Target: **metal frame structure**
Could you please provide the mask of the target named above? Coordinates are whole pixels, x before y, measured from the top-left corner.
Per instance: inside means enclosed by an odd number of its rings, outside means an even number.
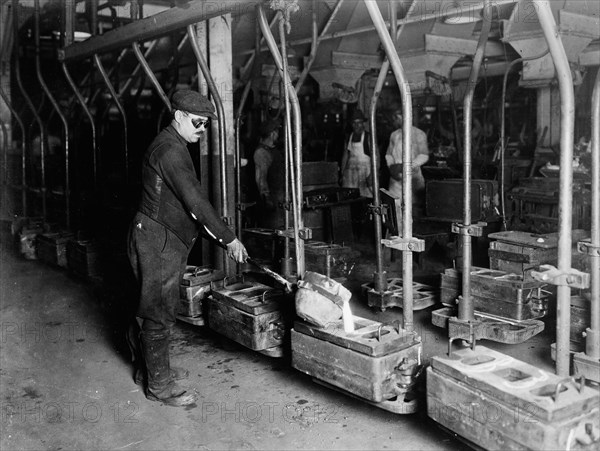
[[[294,163],[290,165],[291,175],[292,206],[294,221],[294,241],[297,266],[296,270],[298,278],[302,280],[305,270],[304,235],[303,221],[301,211],[302,193],[302,150],[301,115],[297,93],[291,84],[286,82],[289,78],[286,59],[280,54],[275,40],[268,25],[262,5],[258,4],[256,8],[258,20],[262,31],[272,56],[284,82],[284,91],[288,92],[290,108],[293,118],[293,129],[286,118],[286,127],[294,133],[285,140],[287,153],[291,155],[290,161]],[[284,22],[280,22],[280,36],[285,36],[281,29]],[[285,37],[281,47],[285,48]],[[293,147],[289,144],[293,140]],[[301,231],[304,236],[301,237]]]
[[[63,143],[65,162],[65,184],[64,188],[65,208],[65,224],[68,230],[71,226],[70,180],[70,164],[69,160],[70,142],[70,132],[67,120],[56,100],[47,85],[42,74],[40,56],[40,0],[34,0],[34,28],[35,50],[35,60],[36,74],[41,87],[49,100],[54,110],[59,116],[63,129]]]

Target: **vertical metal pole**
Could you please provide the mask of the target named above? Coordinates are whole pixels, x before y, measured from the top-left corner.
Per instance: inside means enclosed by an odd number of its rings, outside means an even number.
[[[65,203],[65,224],[67,228],[71,228],[70,183],[70,164],[69,160],[70,142],[70,133],[68,123],[66,118],[60,109],[58,103],[50,91],[41,73],[40,50],[40,0],[34,0],[34,22],[36,57],[36,72],[38,80],[42,88],[60,119],[63,127],[65,159],[65,185],[64,189]]]
[[[44,221],[46,221],[47,215],[45,165],[46,135],[46,131],[42,121],[31,99],[24,88],[21,77],[20,70],[19,35],[18,0],[12,0],[14,41],[14,57],[15,75],[18,87],[30,110],[31,110],[40,132],[40,146],[41,172],[40,191],[42,199],[42,216]],[[27,139],[24,135],[23,139]]]
[[[26,140],[27,140],[25,127],[20,117],[9,101],[8,97],[0,85],[0,95],[6,104],[19,127],[22,135],[21,150],[21,180],[22,202],[22,216],[27,217],[27,191],[26,168]]]
[[[284,198],[286,207],[284,219],[284,227],[287,232],[289,228],[290,217],[288,208],[290,199],[290,183],[293,178],[294,171],[291,164],[294,160],[293,152],[291,118],[290,105],[288,87],[291,81],[287,75],[288,67],[284,18],[282,14],[279,14],[279,22],[278,26],[279,30],[282,61],[282,78],[284,98],[284,115],[285,119],[284,126],[284,143],[285,187]],[[286,235],[285,242],[285,251],[283,266],[285,275],[289,277],[290,269],[290,264],[289,239]],[[293,209],[295,238],[297,230],[296,221],[299,212],[296,210],[297,200],[295,188],[295,183],[291,183],[291,193]]]
[[[391,37],[376,2],[365,0],[365,5],[374,24],[392,68],[401,93],[403,109],[403,238],[408,241],[412,236],[412,157],[411,153],[412,123],[412,100],[408,81]],[[412,332],[414,327],[413,316],[413,271],[412,250],[403,251],[403,327],[408,332]]]
[[[128,131],[126,114],[115,90],[111,83],[109,76],[106,72],[97,53],[93,55],[94,63],[101,75],[109,92],[121,115],[123,123],[123,132],[124,136],[123,138],[125,166],[125,183],[127,186],[129,179],[129,167],[128,144]]]
[[[243,208],[242,204],[241,181],[241,163],[240,140],[241,120],[243,112],[252,84],[252,77],[246,83],[241,97],[235,117],[235,177],[235,201],[236,203],[235,214],[236,234],[240,239],[242,235],[242,214]],[[256,21],[255,36],[255,48],[258,49],[261,41],[261,35],[259,23]],[[288,253],[284,257],[289,257],[289,246],[284,250]],[[241,265],[237,265],[237,269],[238,275],[241,271]],[[284,271],[284,276],[287,276]]]
[[[86,0],[86,11],[88,18],[90,29],[90,33],[95,36],[98,32],[98,12],[99,0]]]
[[[596,77],[592,98],[591,133],[591,155],[592,159],[591,170],[592,190],[591,221],[591,245],[597,249],[600,247],[600,70],[598,70]],[[591,316],[590,327],[586,331],[586,353],[589,358],[600,359],[600,255],[597,253],[590,256],[591,284],[591,301],[590,316]]]
[[[505,133],[505,114],[507,79],[510,72],[515,65],[524,62],[542,58],[549,52],[549,48],[543,53],[536,56],[524,58],[518,58],[510,62],[504,73],[502,85],[501,104],[501,114],[500,137],[500,166],[499,170],[500,174],[500,191],[501,213],[503,229],[506,230],[507,225],[506,221],[505,196],[505,166],[504,168],[506,142]]]
[[[64,61],[61,64],[63,73],[76,98],[80,104],[89,120],[91,128],[92,150],[93,177],[94,187],[96,191],[98,189],[97,166],[97,151],[96,128],[93,116],[84,99],[73,80]]]
[[[193,25],[188,25],[187,31],[196,59],[206,81],[217,110],[218,120],[220,171],[221,209],[223,217],[227,218],[228,212],[228,208],[226,170],[226,149],[225,136],[226,132],[225,115],[223,104],[209,67],[205,59],[197,42]],[[230,273],[230,263],[228,258],[223,253],[223,262],[226,275]]]
[[[490,0],[485,0],[483,12],[483,21],[481,33],[478,42],[463,102],[464,120],[464,127],[463,131],[464,137],[463,186],[463,227],[471,226],[471,183],[472,157],[471,152],[472,138],[471,134],[472,124],[472,107],[475,88],[477,84],[479,72],[482,62],[491,25],[492,4]],[[470,275],[472,264],[472,239],[464,230],[461,234],[462,252],[462,299],[459,304],[458,311],[458,319],[471,322],[474,318],[474,306],[471,291]]]
[[[8,160],[9,146],[8,129],[4,121],[0,119],[0,128],[2,129],[3,153],[4,166],[3,173],[4,171],[3,179],[2,183],[8,188],[9,183],[8,182]]]
[[[534,0],[535,9],[543,32],[551,53],[558,79],[561,103],[560,157],[559,196],[559,228],[558,251],[558,270],[567,272],[571,269],[572,205],[572,188],[573,172],[572,168],[574,129],[574,113],[575,109],[573,83],[568,59],[560,37],[557,31],[557,26],[549,2],[545,0]],[[557,312],[556,371],[558,375],[568,376],[570,369],[570,302],[571,290],[569,286],[559,285],[557,289]]]
[[[373,216],[375,236],[376,271],[373,275],[374,290],[379,293],[386,291],[388,287],[387,282],[387,272],[383,270],[383,255],[381,242],[382,238],[382,233],[381,212],[378,211],[381,207],[379,187],[378,166],[379,154],[377,144],[376,113],[377,103],[387,75],[390,66],[389,59],[386,57],[383,62],[377,79],[370,105],[369,116],[369,120],[371,135],[370,145],[372,150],[371,165],[371,171],[373,175],[373,206],[375,210]],[[389,0],[390,24],[390,33],[394,38],[394,42],[397,35],[397,12],[395,0]]]
[[[68,46],[72,44],[74,40],[75,22],[75,6],[76,2],[73,0],[62,0],[63,5],[63,22],[64,26],[61,26],[62,31],[61,35],[62,43],[62,47]]]
[[[293,202],[294,224],[295,244],[297,268],[297,274],[299,279],[303,278],[305,270],[304,242],[300,237],[300,232],[303,228],[303,221],[301,209],[302,197],[302,151],[301,128],[301,115],[299,103],[296,92],[291,85],[285,86],[289,93],[290,103],[294,121],[293,128],[294,153],[292,179],[293,198]],[[275,63],[283,79],[283,62],[274,38],[268,25],[264,11],[260,3],[256,7],[257,15],[265,40]]]

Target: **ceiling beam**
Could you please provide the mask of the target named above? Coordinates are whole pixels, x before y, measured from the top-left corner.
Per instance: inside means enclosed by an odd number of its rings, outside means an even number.
[[[254,10],[257,1],[240,2],[226,1],[221,2],[205,1],[194,1],[186,4],[186,7],[174,7],[162,12],[109,31],[101,35],[93,36],[85,41],[73,44],[59,51],[59,60],[66,61],[81,59],[129,46],[134,42],[139,42],[156,38],[186,27],[192,24],[229,13],[243,14]]]

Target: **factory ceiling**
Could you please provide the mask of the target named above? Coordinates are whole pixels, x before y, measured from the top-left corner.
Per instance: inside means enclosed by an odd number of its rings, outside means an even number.
[[[187,25],[227,13],[232,14],[233,60],[237,73],[248,64],[255,47],[256,19],[255,6],[262,3],[270,21],[276,13],[269,9],[270,1],[227,1],[223,2],[153,0],[143,2],[144,19],[131,20],[131,8],[138,2],[122,1],[99,2],[99,20],[103,23],[102,34],[66,47],[61,55],[67,62],[115,51],[134,42],[150,41],[162,37],[150,64],[160,66],[161,54],[172,52],[174,42],[180,42]],[[379,68],[384,58],[379,39],[362,0],[298,0],[298,11],[290,14],[288,41],[292,53],[291,64],[301,69],[313,45],[313,33],[319,37],[318,49],[310,73],[322,86],[335,79],[343,85],[353,86],[366,71]],[[428,86],[425,74],[429,72],[456,80],[467,78],[481,27],[482,2],[445,0],[400,0],[395,2],[397,28],[396,48],[407,71],[411,89],[418,91]],[[486,47],[484,68],[489,76],[502,74],[507,63],[519,57],[533,57],[545,49],[545,43],[536,14],[535,5],[531,0],[494,0],[492,33]],[[575,72],[582,66],[599,64],[600,2],[593,0],[555,0],[551,4],[570,61]],[[554,77],[554,69],[550,56],[547,55],[523,66],[522,84],[533,86]],[[390,1],[377,1],[385,21],[390,22]],[[263,45],[258,60],[265,65],[272,64],[267,48]],[[86,2],[77,2],[77,11],[83,12]],[[183,54],[189,54],[190,64],[193,56],[189,46]],[[41,2],[47,6],[58,2]],[[272,29],[277,37],[277,26]]]

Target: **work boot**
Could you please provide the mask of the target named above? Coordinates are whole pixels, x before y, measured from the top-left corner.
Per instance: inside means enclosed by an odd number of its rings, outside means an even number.
[[[192,404],[196,401],[196,395],[192,393],[188,393],[174,382],[169,364],[169,337],[167,333],[162,331],[143,331],[141,335],[141,340],[147,371],[147,380],[146,395],[147,399],[154,401],[159,401],[170,406],[184,406]]]
[[[187,379],[189,376],[189,371],[186,369],[181,367],[172,366],[170,369],[171,378],[176,381]],[[135,370],[135,374],[134,379],[136,385],[146,386],[147,378],[147,373],[146,369],[138,366]]]

